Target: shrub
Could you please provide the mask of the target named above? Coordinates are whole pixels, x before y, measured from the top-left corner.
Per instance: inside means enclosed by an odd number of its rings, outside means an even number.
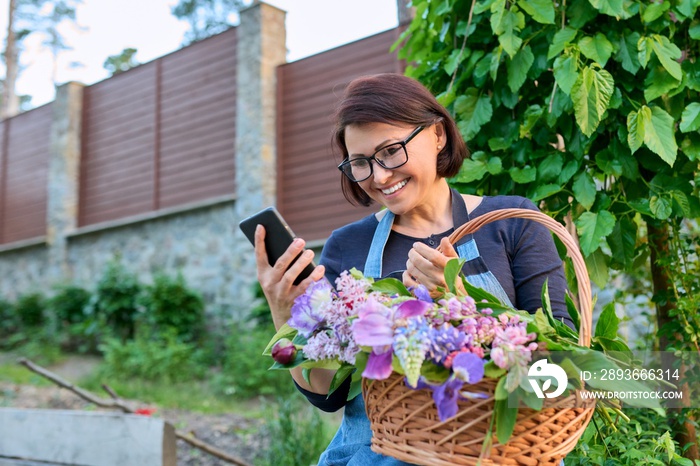
[[[14,306],[14,311],[21,327],[26,330],[36,330],[46,323],[45,307],[46,309],[46,299],[41,293],[29,293],[20,296]]]
[[[157,334],[173,329],[179,337],[185,341],[197,341],[203,336],[204,324],[204,303],[202,297],[196,292],[188,288],[182,275],[178,274],[175,279],[162,273],[155,275],[153,285],[146,287],[140,301],[145,309],[144,318]]]
[[[290,395],[296,391],[288,371],[272,371],[268,370],[273,361],[269,356],[263,356],[262,353],[270,339],[274,334],[274,328],[260,327],[248,328],[241,323],[232,325],[227,341],[222,371],[215,380],[215,384],[222,393],[239,397],[252,397],[262,395]]]
[[[85,320],[85,309],[90,301],[91,293],[82,287],[71,285],[58,287],[56,294],[50,299],[48,304],[50,308],[55,314],[60,326],[79,323]]]
[[[201,378],[205,373],[205,368],[201,361],[201,352],[192,344],[179,341],[173,331],[156,338],[140,333],[136,339],[124,342],[116,338],[108,338],[98,347],[104,356],[104,364],[101,372],[104,377],[122,380],[130,378],[139,378],[145,380],[169,382],[187,381],[196,378]]]
[[[270,444],[256,463],[261,466],[302,466],[316,464],[319,457],[331,440],[332,433],[326,425],[317,410],[302,401],[300,395],[293,395],[292,400],[288,398],[278,399],[276,415],[271,416],[263,428],[266,434],[266,438],[270,439]]]
[[[8,338],[17,332],[18,328],[18,322],[14,307],[10,302],[0,297],[0,349],[6,349],[9,345]]]
[[[124,340],[132,339],[135,334],[135,322],[138,311],[138,300],[143,287],[134,274],[127,271],[120,263],[114,261],[109,263],[103,275],[97,283],[96,291],[87,308],[87,313],[92,321],[92,331],[102,332],[106,328],[113,330],[117,336]]]

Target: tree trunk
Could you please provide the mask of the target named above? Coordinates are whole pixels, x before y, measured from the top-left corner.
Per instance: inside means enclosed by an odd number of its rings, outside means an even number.
[[[671,272],[668,265],[670,255],[669,246],[669,231],[667,223],[655,223],[647,222],[649,242],[651,247],[650,262],[654,296],[660,297],[656,305],[657,325],[659,330],[674,319],[669,314],[676,306],[673,298]],[[697,444],[697,434],[692,418],[685,422],[677,421],[677,416],[670,416],[674,437],[681,447],[692,444],[682,455],[693,461],[700,458],[700,451]],[[672,341],[667,334],[658,333],[659,351],[666,351]],[[689,388],[687,384],[680,387],[683,392],[683,402],[689,405],[690,395]],[[662,361],[664,368],[671,367],[671,360]],[[669,414],[676,410],[668,410]]]
[[[5,119],[13,116],[19,113],[19,99],[15,90],[18,73],[18,54],[13,22],[16,5],[16,0],[9,0],[9,15],[7,40],[5,53],[6,76],[3,90],[2,107],[0,114],[0,119]]]

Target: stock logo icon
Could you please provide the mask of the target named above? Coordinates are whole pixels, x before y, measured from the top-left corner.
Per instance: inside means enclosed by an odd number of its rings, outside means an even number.
[[[558,365],[554,363],[550,363],[545,359],[540,359],[531,366],[528,372],[529,381],[537,397],[541,399],[548,398],[554,398],[561,395],[565,390],[567,386],[568,378],[565,371]],[[551,392],[547,392],[552,386],[552,380],[556,380],[556,389]],[[543,384],[540,386],[540,381]]]

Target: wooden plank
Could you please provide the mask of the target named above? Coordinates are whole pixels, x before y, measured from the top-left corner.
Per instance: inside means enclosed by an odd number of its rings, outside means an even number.
[[[173,426],[160,419],[144,416],[106,412],[89,412],[79,411],[0,408],[0,455],[36,461],[45,461],[85,466],[121,466],[128,465],[151,466],[176,466],[176,444]]]

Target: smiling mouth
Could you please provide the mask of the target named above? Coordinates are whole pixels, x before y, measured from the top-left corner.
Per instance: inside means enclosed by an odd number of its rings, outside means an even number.
[[[408,182],[408,180],[407,179],[402,181],[387,189],[382,189],[381,192],[386,195],[390,195],[404,187]]]

